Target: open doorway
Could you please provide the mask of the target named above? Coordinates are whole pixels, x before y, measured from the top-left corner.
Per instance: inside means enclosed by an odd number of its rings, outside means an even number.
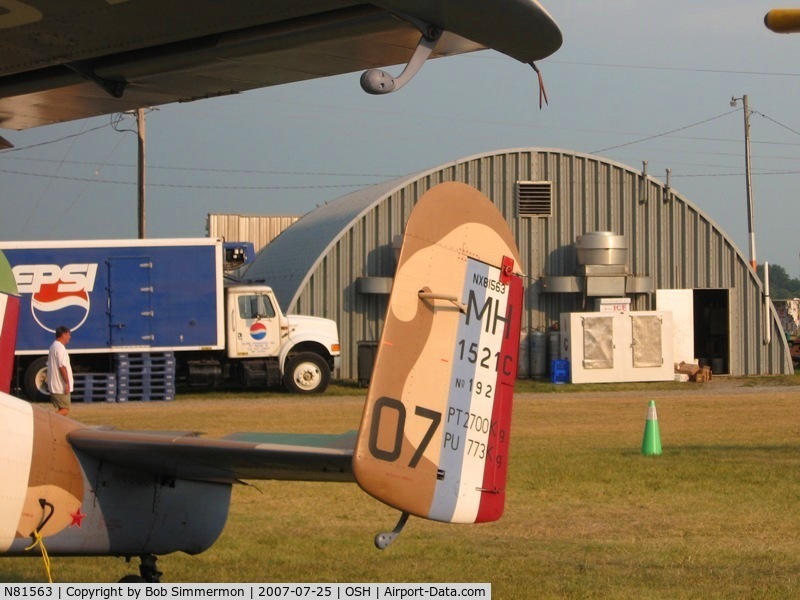
[[[728,374],[730,370],[729,360],[730,354],[730,295],[728,289],[694,289],[693,294],[694,332],[694,346],[695,354],[700,364],[710,366],[714,374]]]

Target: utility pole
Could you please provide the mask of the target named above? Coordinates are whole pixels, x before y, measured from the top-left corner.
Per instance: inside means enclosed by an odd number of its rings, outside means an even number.
[[[755,244],[754,223],[754,214],[751,173],[751,155],[750,132],[750,113],[747,94],[741,98],[743,104],[745,145],[746,191],[747,201],[750,262],[751,266],[756,271],[757,264]],[[731,106],[735,107],[738,99],[732,96],[731,101]]]
[[[146,180],[145,176],[146,166],[146,136],[145,113],[143,107],[136,111],[138,138],[138,238],[143,240],[146,236],[145,223],[146,225],[145,198],[145,190]]]

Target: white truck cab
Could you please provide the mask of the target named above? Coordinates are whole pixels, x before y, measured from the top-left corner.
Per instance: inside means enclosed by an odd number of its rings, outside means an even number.
[[[227,357],[233,361],[247,361],[261,359],[269,359],[276,362],[285,385],[290,391],[304,393],[322,392],[327,386],[333,369],[339,367],[340,347],[337,326],[333,320],[315,317],[283,314],[270,287],[263,285],[235,285],[226,288],[226,339]]]

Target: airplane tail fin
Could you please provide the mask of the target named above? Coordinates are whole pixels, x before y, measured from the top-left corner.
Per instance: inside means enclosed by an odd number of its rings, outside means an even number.
[[[20,302],[17,288],[11,267],[4,255],[0,251],[0,391],[9,393],[13,370]]]
[[[473,523],[499,520],[504,508],[513,389],[516,378],[523,296],[520,256],[508,225],[493,203],[476,189],[461,183],[444,183],[429,190],[414,207],[407,224],[352,464],[358,484],[369,494],[404,513],[394,532],[375,539],[379,548],[389,544],[409,515],[451,523]]]

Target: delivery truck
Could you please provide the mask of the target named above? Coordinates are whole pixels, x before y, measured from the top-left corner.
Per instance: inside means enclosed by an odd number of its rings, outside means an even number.
[[[0,244],[11,266],[20,295],[20,313],[15,368],[16,386],[30,399],[46,399],[46,357],[57,326],[64,325],[73,332],[68,349],[75,372],[113,373],[119,355],[167,353],[174,358],[176,382],[194,386],[240,385],[255,389],[280,384],[295,393],[320,393],[325,390],[341,356],[336,322],[327,319],[283,314],[269,285],[242,284],[226,273],[252,259],[252,244],[228,244],[213,238],[180,239],[10,242]]]

